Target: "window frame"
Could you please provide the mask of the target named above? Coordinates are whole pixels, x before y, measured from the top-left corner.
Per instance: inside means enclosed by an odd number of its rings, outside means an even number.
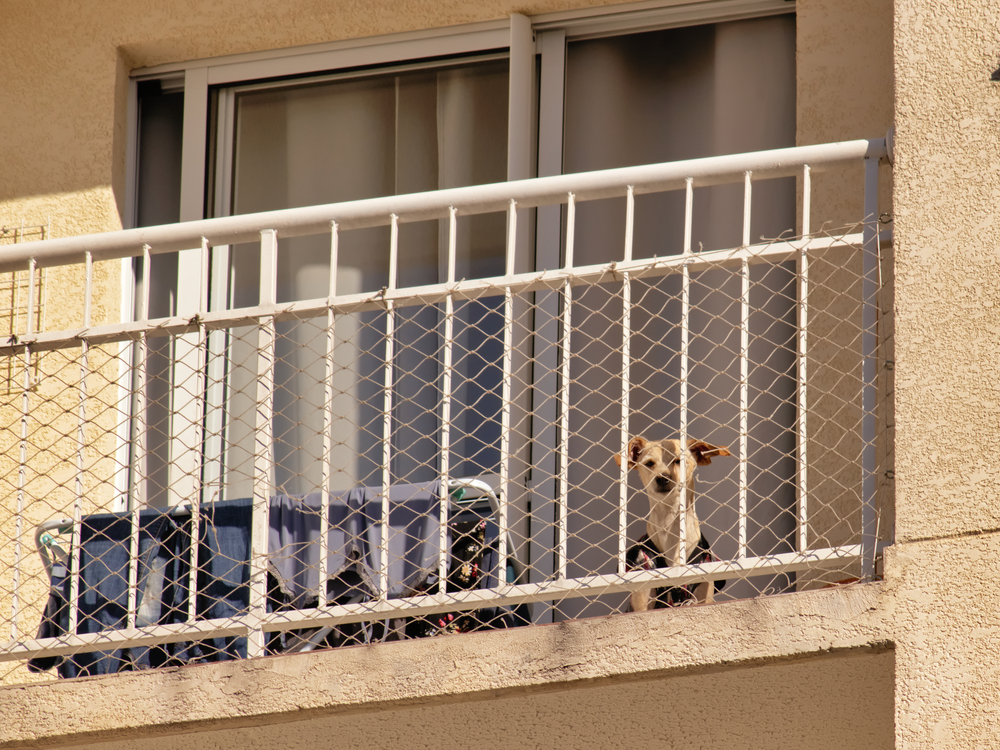
[[[528,167],[532,160],[524,140],[530,132],[533,96],[536,87],[534,73],[536,55],[550,64],[557,60],[559,43],[583,39],[789,13],[795,11],[795,0],[644,0],[640,2],[527,16],[514,13],[509,19],[201,59],[140,68],[131,72],[128,93],[124,229],[135,227],[138,109],[137,85],[140,81],[159,80],[174,90],[185,91],[181,221],[204,218],[209,87],[363,67],[378,67],[443,57],[507,50],[512,60],[510,121],[518,126],[515,149],[509,151],[509,180],[535,176]],[[559,76],[550,66],[550,75],[538,85],[539,92],[545,93]],[[555,107],[557,99],[546,102]]]
[[[510,60],[507,178],[513,180],[562,174],[566,46],[571,41],[793,13],[796,3],[788,0],[647,0],[634,3],[529,16],[517,14],[499,21],[170,64],[134,71],[129,88],[129,136],[125,226],[134,226],[136,198],[135,175],[137,156],[137,86],[140,81],[160,78],[184,89],[180,222],[205,218],[206,205],[219,205],[220,195],[208,195],[210,166],[210,89],[249,86],[274,79],[329,74],[350,69],[393,69],[449,57],[505,54]],[[529,435],[518,448],[528,454],[531,444],[547,445],[558,420],[558,390],[547,380],[556,370],[556,352],[539,342],[555,339],[553,327],[558,325],[556,297],[539,300],[549,324],[537,325],[519,346],[529,362],[535,362],[527,398],[534,400],[522,407],[530,419]],[[534,249],[518,258],[517,272],[559,265],[563,231],[560,207],[538,209],[534,222],[518,222],[517,247]],[[527,460],[526,490],[535,498],[533,513],[542,525],[553,525],[556,469],[556,452],[545,450]],[[198,250],[179,252],[179,277],[190,280],[179,292],[176,315],[197,309],[202,273]],[[527,566],[539,572],[552,568],[552,547],[525,530]],[[123,283],[123,311],[133,310],[132,284]],[[181,465],[178,477],[192,475]],[[130,266],[122,278],[132,279]]]

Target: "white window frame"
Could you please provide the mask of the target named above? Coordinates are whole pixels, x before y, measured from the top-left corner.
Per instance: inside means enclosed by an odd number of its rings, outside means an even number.
[[[137,85],[140,81],[158,79],[184,89],[184,105],[180,213],[181,222],[204,218],[208,140],[209,87],[237,86],[241,83],[361,67],[396,66],[448,56],[499,53],[509,55],[510,69],[507,177],[512,180],[561,174],[566,50],[570,41],[792,13],[796,4],[787,0],[647,0],[640,2],[530,16],[516,14],[498,21],[168,64],[133,71],[129,93],[129,125],[126,227],[135,226],[135,193]],[[517,222],[517,247],[535,247],[535,258],[519,257],[515,272],[558,266],[562,243],[561,208],[549,206],[538,211],[534,226],[528,221]],[[538,361],[532,386],[535,403],[525,405],[531,419],[531,436],[524,444],[552,445],[548,434],[557,427],[557,390],[546,379],[556,372],[555,351],[546,355],[551,361]],[[549,451],[528,461],[527,489],[539,502],[533,503],[533,513],[542,524],[555,523],[555,452]],[[181,251],[178,277],[188,280],[178,298],[176,315],[197,311],[199,295],[212,292],[204,288],[199,250]],[[193,493],[195,455],[171,454],[171,486],[176,503]],[[555,564],[551,546],[541,542],[526,554],[529,568],[543,574]],[[122,311],[133,310],[132,285],[124,283]],[[123,435],[121,464],[127,466],[127,435]],[[123,471],[119,497],[126,497],[127,472]],[[552,338],[552,331],[535,330],[533,335]],[[191,415],[180,415],[184,424],[196,424]],[[547,319],[557,326],[558,317],[550,309]],[[132,279],[131,267],[123,268],[123,279]],[[195,436],[173,443],[195,444]],[[557,305],[554,297],[538,304]],[[531,339],[521,342],[527,351]]]
[[[509,149],[509,176],[512,180],[530,176],[530,130],[534,89],[533,75],[535,54],[555,60],[559,42],[789,13],[795,11],[795,0],[647,0],[633,3],[529,16],[519,14],[497,21],[188,61],[141,68],[132,72],[129,90],[125,229],[135,226],[137,142],[137,83],[146,80],[160,80],[185,93],[181,221],[203,218],[207,129],[208,87],[364,66],[375,66],[494,50],[509,50],[512,61],[510,100],[511,140],[517,148]],[[539,87],[544,94],[548,88],[544,80]],[[558,98],[547,101],[554,108],[559,102]],[[548,87],[556,80],[550,72]]]
[[[496,21],[157,65],[132,71],[128,94],[128,128],[124,228],[136,226],[138,127],[138,83],[157,79],[173,90],[184,91],[184,120],[179,221],[204,219],[209,87],[365,66],[374,66],[507,49],[511,60],[508,148],[508,180],[556,174],[561,170],[562,97],[566,41],[790,13],[795,11],[795,0],[646,0],[625,4],[528,16],[518,14]],[[124,283],[121,309],[129,315],[134,303],[132,285]],[[198,280],[202,269],[189,266],[193,259],[184,257],[185,279]],[[533,169],[534,119],[538,117],[537,168]],[[543,61],[541,79],[535,84],[536,55]],[[178,301],[178,314],[191,302],[186,298]]]

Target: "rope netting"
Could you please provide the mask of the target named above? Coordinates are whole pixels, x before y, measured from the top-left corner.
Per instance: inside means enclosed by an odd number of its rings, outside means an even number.
[[[239,319],[150,326],[113,344],[70,338],[33,349],[13,342],[5,351],[3,507],[0,511],[0,641],[7,641],[7,681],[38,679],[31,674],[71,676],[441,635],[795,591],[870,577],[870,560],[892,531],[891,294],[889,275],[878,274],[875,351],[866,351],[861,234],[853,228],[745,247],[554,273],[517,286],[502,276],[463,292],[396,289],[305,313],[251,312]],[[878,363],[873,381],[862,366],[872,356]]]

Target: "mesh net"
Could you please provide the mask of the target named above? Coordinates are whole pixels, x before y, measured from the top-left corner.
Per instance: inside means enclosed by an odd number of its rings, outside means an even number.
[[[4,674],[8,681],[75,676],[517,626],[793,591],[858,579],[875,540],[889,540],[892,526],[891,293],[888,277],[879,274],[875,339],[864,337],[861,235],[850,229],[734,250],[538,277],[529,285],[481,284],[449,293],[377,294],[346,304],[216,321],[159,321],[110,343],[66,337],[32,349],[13,341],[3,352],[9,394],[3,410],[4,505],[0,512],[0,626],[11,635]],[[694,448],[659,446],[684,433]],[[879,364],[866,383],[866,356]]]

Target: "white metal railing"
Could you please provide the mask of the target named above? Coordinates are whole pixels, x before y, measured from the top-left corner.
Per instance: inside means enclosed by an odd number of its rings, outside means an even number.
[[[55,330],[33,331],[31,319],[0,351],[0,355],[23,361],[23,391],[15,421],[19,422],[19,457],[13,471],[16,502],[5,514],[16,521],[15,541],[2,563],[10,568],[10,641],[0,645],[0,661],[238,636],[247,638],[249,657],[267,653],[270,634],[538,603],[528,621],[564,616],[553,602],[608,597],[646,587],[826,570],[872,578],[879,541],[879,473],[887,438],[880,418],[885,329],[878,303],[881,284],[877,167],[887,152],[880,138],[486,185],[43,241],[10,247],[0,259],[0,272],[26,272],[30,291],[41,268],[83,265],[83,319]],[[438,391],[433,407],[438,416],[440,454],[433,469],[442,481],[436,513],[436,572],[440,582],[448,578],[453,553],[447,537],[455,478],[453,419],[456,408],[455,360],[464,355],[455,330],[458,305],[499,298],[501,363],[498,463],[483,470],[495,476],[490,512],[501,573],[494,586],[391,596],[388,564],[375,571],[374,594],[363,601],[335,603],[321,584],[317,607],[268,612],[269,503],[275,494],[274,419],[278,325],[325,320],[320,356],[325,358],[322,401],[321,518],[331,518],[331,448],[336,438],[333,386],[338,319],[369,313],[382,315],[381,448],[379,560],[389,561],[390,487],[398,482],[393,473],[400,309],[432,308],[441,312]],[[619,487],[605,546],[614,566],[581,571],[571,549],[586,537],[576,504],[588,489],[573,473],[575,363],[587,353],[574,347],[579,294],[592,289],[613,290],[622,345],[617,353],[618,425],[612,452],[620,451],[634,431],[634,369],[648,364],[634,342],[635,315],[647,316],[640,297],[669,277],[680,277],[679,318],[661,321],[679,328],[678,422],[661,428],[686,440],[692,427],[693,316],[698,310],[691,291],[702,273],[720,269],[740,279],[733,330],[738,332],[738,386],[734,398],[737,465],[730,502],[736,509],[734,540],[734,553],[718,561],[649,570],[630,570],[626,558],[638,523],[625,462],[613,481]],[[166,338],[195,365],[191,413],[205,416],[213,398],[211,332],[253,329],[254,439],[248,605],[244,613],[221,618],[199,616],[199,545],[188,545],[184,622],[144,625],[137,620],[147,568],[140,563],[140,510],[151,452],[146,422],[150,343]],[[753,361],[754,267],[794,263],[796,298],[787,304],[795,317],[793,390],[794,490],[792,549],[776,546],[754,550],[753,496],[751,472],[762,470],[750,462],[755,416],[749,386]],[[78,374],[64,411],[75,416],[74,475],[70,506],[56,508],[38,543],[50,573],[53,564],[66,565],[68,624],[61,636],[33,638],[41,603],[28,604],[22,590],[35,563],[28,561],[22,537],[29,533],[29,476],[40,471],[29,458],[34,391],[40,386],[31,360],[58,351],[75,364]],[[553,528],[529,533],[531,510],[514,504],[525,495],[520,454],[533,437],[519,433],[518,358],[525,350],[520,317],[535,293],[559,292],[558,405],[555,482]],[[126,618],[119,628],[79,633],[82,575],[81,534],[87,514],[111,508],[91,495],[126,471],[129,517]],[[860,317],[859,337],[848,336],[859,368],[858,391],[816,393],[808,378],[816,347],[842,345],[810,339],[816,306],[810,264],[835,252],[861,264],[856,308]],[[813,508],[814,499],[812,401],[826,397],[848,401],[858,412],[857,490],[842,488],[855,504],[844,512],[839,499]],[[149,318],[150,256],[194,248],[202,255],[200,307],[195,315]],[[316,234],[330,237],[330,294],[320,299],[278,301],[279,239]],[[859,231],[816,233],[810,227],[812,179],[818,173],[863,165],[865,205]],[[339,242],[346,232],[375,226],[390,227],[388,282],[381,291],[338,294]],[[252,242],[260,246],[259,302],[235,309],[210,309],[207,284],[212,250]],[[728,184],[743,187],[742,241],[738,247],[695,252],[692,231],[696,188]],[[506,213],[505,271],[501,277],[456,279],[458,218],[496,212]],[[143,258],[147,274],[136,320],[95,325],[94,263],[129,257]],[[663,258],[633,252],[638,195],[684,190],[683,251]],[[621,258],[581,266],[575,257],[577,211],[583,201],[625,198],[625,231]],[[800,179],[802,235],[753,243],[751,235],[754,183],[784,177]],[[400,224],[431,220],[445,221],[444,282],[419,286],[403,284],[399,273]],[[545,204],[565,206],[563,264],[554,270],[518,272],[517,223]],[[93,362],[94,352],[109,352],[129,371],[123,399],[95,398],[96,381],[107,378]],[[131,456],[123,463],[113,451],[96,460],[89,454],[94,428],[109,411],[118,411],[106,433],[129,437]],[[189,423],[181,449],[193,454],[192,466],[205,468],[208,416]],[[193,540],[203,531],[202,503],[212,501],[196,471],[187,532]],[[848,540],[831,543],[816,526],[820,510],[851,526]],[[519,559],[533,546],[551,537],[552,569]],[[319,581],[330,577],[328,533],[320,531]],[[508,581],[507,560],[516,558],[524,576]],[[57,563],[54,538],[62,533],[68,548]],[[685,506],[695,501],[681,488],[682,532]]]

